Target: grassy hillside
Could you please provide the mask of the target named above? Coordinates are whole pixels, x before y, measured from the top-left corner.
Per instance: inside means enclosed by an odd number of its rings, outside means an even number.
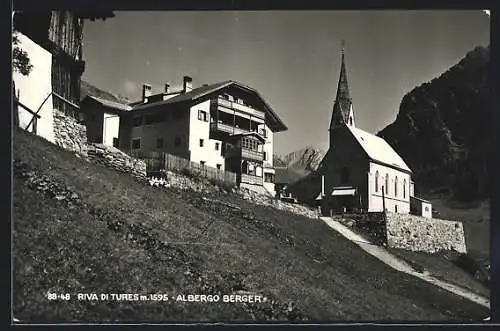
[[[404,320],[463,321],[478,320],[488,314],[487,309],[419,280],[391,269],[327,227],[323,222],[252,204],[235,195],[215,194],[209,197],[200,194],[150,187],[128,176],[75,157],[70,153],[27,133],[16,131],[14,135],[14,181],[13,216],[14,316],[21,321],[39,322],[84,321],[142,321],[146,322],[191,321],[338,321]],[[247,291],[265,295],[269,300],[264,303],[249,304],[166,302],[88,302],[76,300],[76,293],[105,293],[230,294],[238,291]],[[48,291],[73,295],[69,301],[50,301],[45,297]]]

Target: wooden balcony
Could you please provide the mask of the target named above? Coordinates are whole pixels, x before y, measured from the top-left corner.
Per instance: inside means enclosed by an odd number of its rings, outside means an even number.
[[[239,148],[239,152],[242,158],[243,158],[260,162],[264,161],[263,160],[264,156],[263,152],[260,152],[245,148]]]
[[[255,185],[259,185],[263,186],[263,177],[256,176],[252,175],[245,174],[241,174],[241,183],[243,183]]]
[[[219,106],[245,114],[264,120],[265,118],[265,114],[264,112],[245,105],[234,102],[229,101],[220,97],[213,101],[217,103],[218,108]]]
[[[222,132],[230,134],[235,134],[246,133],[251,132],[248,130],[236,127],[233,126],[228,124],[214,122],[210,124],[210,130],[216,132]]]

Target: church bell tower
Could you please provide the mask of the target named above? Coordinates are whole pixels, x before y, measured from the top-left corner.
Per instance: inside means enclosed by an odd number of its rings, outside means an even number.
[[[336,96],[336,98],[334,102],[332,115],[329,129],[330,133],[330,147],[334,146],[333,145],[333,134],[335,130],[345,125],[355,127],[354,111],[352,105],[352,100],[350,97],[345,64],[345,45],[344,40],[342,40],[341,61],[341,67],[340,74]]]

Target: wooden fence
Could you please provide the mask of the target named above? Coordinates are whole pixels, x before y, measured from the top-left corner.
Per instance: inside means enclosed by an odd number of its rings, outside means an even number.
[[[167,170],[179,173],[186,173],[203,177],[233,186],[237,185],[237,177],[236,173],[222,170],[191,161],[185,158],[162,152],[156,152],[137,151],[131,152],[131,156],[141,159],[146,163],[146,170],[148,175],[152,175],[160,173],[163,170]]]

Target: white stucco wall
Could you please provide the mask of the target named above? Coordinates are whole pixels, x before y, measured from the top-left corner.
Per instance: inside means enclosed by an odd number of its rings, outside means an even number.
[[[222,146],[222,142],[218,140],[209,139],[210,125],[210,101],[208,100],[190,108],[189,149],[191,153],[191,161],[199,163],[201,161],[205,161],[205,165],[216,168],[218,163],[221,165],[220,169],[224,171],[224,159],[221,152]],[[205,111],[207,115],[207,122],[198,119],[198,111],[200,110]],[[200,147],[200,139],[204,139],[203,147]],[[217,142],[219,146],[218,150],[214,149]]]
[[[30,38],[18,32],[19,46],[22,50],[26,51],[33,67],[29,75],[25,76],[17,72],[13,72],[13,79],[15,84],[16,92],[19,96],[19,101],[36,113],[40,106],[52,91],[51,73],[52,63],[52,57],[51,53],[35,43]],[[55,141],[54,133],[53,106],[52,95],[45,102],[38,113],[42,117],[37,120],[37,135],[42,137],[51,142]],[[28,112],[19,106],[19,125],[23,130],[29,124],[33,116]]]
[[[120,120],[118,115],[108,113],[104,113],[103,130],[103,143],[104,145],[113,146],[113,138],[118,138],[119,136],[119,128]]]
[[[263,150],[266,154],[266,158],[264,161],[264,167],[267,168],[273,168],[273,156],[272,158],[273,152],[273,143],[274,135],[270,128],[266,125],[264,124],[259,126],[259,130],[263,127],[266,131],[267,132],[267,136],[265,142],[263,146]]]
[[[368,175],[368,189],[369,211],[374,212],[383,211],[382,191],[380,187],[385,186],[385,178],[386,174],[389,174],[389,188],[388,190],[384,188],[385,192],[385,206],[388,211],[395,212],[397,207],[397,213],[409,214],[410,210],[410,175],[392,168],[376,163],[370,162],[370,171]],[[375,178],[377,170],[379,173],[379,188],[377,193],[375,189]],[[396,196],[395,194],[395,179],[397,175],[398,181],[398,191]],[[405,179],[406,182],[405,194],[403,198],[403,185]]]
[[[259,126],[259,131],[263,128],[266,130],[267,136],[265,139],[265,143],[263,144],[262,151],[266,153],[266,158],[264,161],[264,178],[266,173],[270,173],[274,174],[275,172],[273,166],[273,151],[274,135],[270,128],[264,124]],[[264,187],[270,194],[275,195],[275,187],[274,183],[264,181]]]
[[[174,119],[173,112],[167,109],[168,115],[168,120],[160,123],[131,127],[129,139],[124,139],[123,145],[120,145],[120,149],[127,149],[131,146],[133,139],[140,138],[141,140],[141,148],[138,150],[163,152],[184,157],[188,157],[189,127],[189,111],[182,112],[182,118],[178,119]],[[157,138],[163,138],[163,148],[157,148]],[[179,146],[175,146],[175,137],[177,136],[181,139],[181,143]]]
[[[428,218],[432,218],[432,204],[430,203],[422,202],[422,216]]]

